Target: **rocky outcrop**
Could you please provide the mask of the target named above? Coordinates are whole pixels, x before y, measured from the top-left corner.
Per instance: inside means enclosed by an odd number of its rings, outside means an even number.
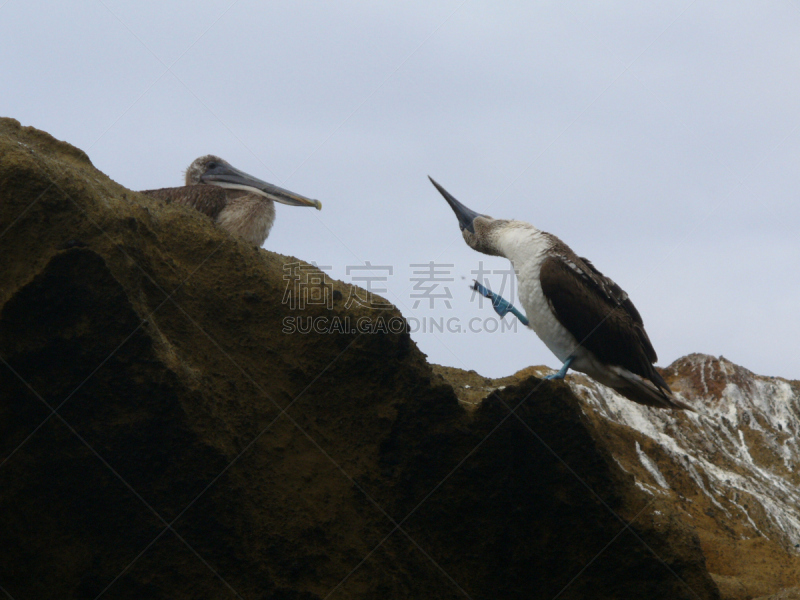
[[[763,595],[782,587],[795,586],[800,582],[800,462],[800,384],[777,378],[759,376],[722,358],[693,354],[678,360],[664,371],[670,385],[696,408],[696,414],[648,410],[624,402],[593,382],[576,382],[573,389],[585,399],[587,412],[594,415],[598,424],[607,423],[616,459],[650,495],[665,498],[698,534],[709,568],[720,586],[730,597],[741,598]],[[611,434],[612,424],[623,425],[618,434]]]
[[[649,495],[652,504],[639,518],[651,518],[657,528],[659,519],[679,519],[697,534],[709,571],[726,599],[744,599],[764,596],[800,583],[800,489],[798,436],[800,421],[800,383],[776,378],[759,376],[722,358],[693,354],[675,362],[662,372],[677,396],[693,406],[696,412],[658,410],[632,403],[587,377],[573,372],[564,383],[578,398],[595,440],[609,450],[616,464],[631,477],[631,483]],[[507,378],[493,380],[443,367],[434,367],[441,376],[451,382],[465,408],[477,407],[495,391],[548,372],[545,368],[531,368]]]
[[[566,383],[542,381],[533,369],[497,383],[452,369],[432,368],[405,332],[384,325],[403,318],[395,309],[379,312],[346,300],[364,292],[326,278],[307,263],[254,247],[225,233],[198,212],[159,203],[121,187],[96,170],[82,151],[7,118],[0,125],[0,419],[0,590],[12,598],[646,598],[712,598],[772,594],[796,584],[795,522],[793,480],[796,457],[797,385],[783,380],[763,381],[726,362],[691,356],[664,373],[699,414],[666,413],[639,407],[576,375]],[[322,329],[286,327],[297,316],[340,324]],[[288,286],[298,271],[309,276],[301,290]],[[785,411],[768,397],[786,393]],[[780,424],[785,434],[771,437],[771,424]],[[746,556],[756,557],[765,568],[750,567]]]

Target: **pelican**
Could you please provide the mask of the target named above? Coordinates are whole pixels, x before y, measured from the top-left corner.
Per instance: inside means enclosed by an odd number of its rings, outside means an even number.
[[[493,306],[501,317],[512,311],[524,324],[530,327],[563,364],[560,370],[546,379],[563,379],[570,368],[586,374],[632,401],[651,407],[693,409],[674,397],[667,383],[654,367],[657,355],[644,328],[642,318],[627,295],[614,281],[600,273],[589,260],[578,256],[559,238],[522,221],[497,219],[477,213],[463,205],[434,180],[430,179],[457,216],[464,240],[471,248],[485,254],[504,257],[510,260],[518,278],[519,298],[527,316],[522,315],[505,300],[475,282],[475,289],[492,300]]]
[[[213,155],[206,155],[194,160],[185,172],[186,185],[182,187],[147,190],[142,193],[167,203],[174,203],[193,208],[210,217],[224,229],[258,246],[262,245],[268,236],[275,218],[274,201],[293,206],[312,206],[320,210],[321,202],[304,197],[261,180],[237,169],[225,160]]]

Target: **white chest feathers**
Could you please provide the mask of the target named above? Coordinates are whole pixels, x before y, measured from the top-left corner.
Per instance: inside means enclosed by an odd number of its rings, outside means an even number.
[[[578,342],[571,333],[559,322],[542,290],[540,274],[542,264],[547,257],[552,244],[549,235],[528,225],[527,227],[511,228],[503,232],[498,244],[504,254],[511,262],[517,274],[519,299],[529,321],[529,325],[555,356],[563,362],[577,350]]]
[[[233,234],[242,238],[260,247],[268,237],[271,228],[275,219],[275,212],[274,203],[270,200],[251,195],[230,200],[227,205],[219,214],[216,220],[219,225]]]

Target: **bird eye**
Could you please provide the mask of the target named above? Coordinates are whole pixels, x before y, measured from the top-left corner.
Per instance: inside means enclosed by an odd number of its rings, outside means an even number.
[[[212,161],[213,162],[209,162],[206,167],[208,169],[213,169],[217,167],[218,165],[217,163]]]

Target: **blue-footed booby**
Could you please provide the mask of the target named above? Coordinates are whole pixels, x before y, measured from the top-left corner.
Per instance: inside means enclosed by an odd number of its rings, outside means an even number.
[[[268,183],[239,170],[226,161],[216,156],[206,155],[194,160],[186,171],[185,179],[186,185],[182,187],[147,190],[142,193],[167,203],[174,203],[193,208],[207,215],[226,230],[258,246],[262,245],[268,236],[275,218],[274,202],[297,206],[312,206],[321,209],[321,203]]]
[[[508,258],[517,274],[519,298],[528,318],[519,319],[532,329],[563,364],[561,370],[548,379],[564,378],[569,368],[582,372],[637,403],[660,408],[693,409],[674,397],[667,383],[654,367],[657,355],[644,328],[642,318],[626,293],[613,281],[604,275],[587,259],[578,256],[559,238],[522,221],[497,219],[477,213],[463,205],[431,178],[433,184],[445,198],[457,216],[464,240],[471,248],[486,254]],[[502,316],[510,312],[522,317],[509,303],[476,282],[475,289],[492,300],[494,309]]]

